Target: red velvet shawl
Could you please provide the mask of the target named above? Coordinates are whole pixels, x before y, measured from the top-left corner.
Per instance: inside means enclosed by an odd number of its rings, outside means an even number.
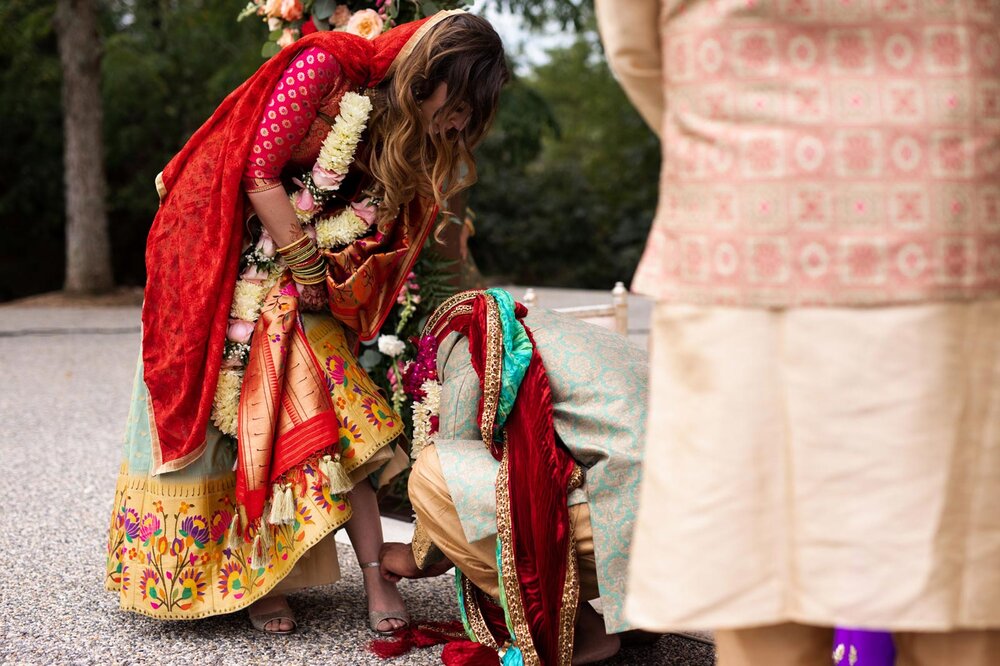
[[[286,67],[303,47],[320,46],[338,60],[343,75],[360,88],[376,85],[387,75],[395,58],[406,55],[404,47],[426,20],[401,25],[371,41],[343,32],[321,32],[308,35],[264,63],[258,71],[222,101],[217,110],[193,135],[162,172],[165,193],[149,234],[146,252],[147,280],[142,316],[144,377],[149,393],[159,447],[154,447],[154,474],[182,468],[201,454],[220,367],[242,240],[244,200],[241,178],[259,120],[270,94]],[[366,320],[380,323],[387,312],[370,313]],[[392,297],[378,300],[379,309],[391,308]]]
[[[517,397],[501,433],[483,433],[484,441],[501,464],[497,480],[497,531],[503,553],[501,567],[508,616],[526,664],[568,665],[572,654],[573,627],[579,591],[578,571],[566,497],[577,465],[567,449],[555,436],[552,396],[547,373],[528,326],[524,326],[533,346],[530,364],[518,390]],[[490,307],[491,295],[481,292],[468,292],[449,299],[438,312],[446,312],[440,320],[435,313],[426,327],[441,341],[451,330],[467,336],[472,363],[483,389],[479,407],[479,424],[493,423],[487,410],[495,410],[495,403],[488,394],[499,378],[490,376],[503,368],[495,361],[499,321],[491,322],[496,307]],[[497,613],[492,617],[479,608],[494,637],[505,633],[504,618]],[[520,320],[528,313],[524,305],[516,304],[515,316]],[[472,307],[458,307],[472,298]]]

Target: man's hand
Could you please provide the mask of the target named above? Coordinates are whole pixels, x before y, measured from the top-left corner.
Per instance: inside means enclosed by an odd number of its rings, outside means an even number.
[[[413,554],[411,545],[395,542],[388,542],[383,544],[379,555],[380,567],[380,572],[383,578],[391,582],[397,582],[402,578],[420,578],[425,576],[424,572],[417,567]]]
[[[424,569],[420,569],[417,565],[412,550],[412,545],[395,542],[387,542],[382,545],[379,558],[380,564],[380,573],[383,578],[391,582],[397,582],[402,578],[422,578],[438,576],[453,567],[452,563],[445,558]]]

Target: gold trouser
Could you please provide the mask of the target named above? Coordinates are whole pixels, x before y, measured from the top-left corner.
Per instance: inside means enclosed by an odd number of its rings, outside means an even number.
[[[784,666],[822,666],[830,664],[834,629],[793,623],[787,623],[747,629],[721,630],[715,633],[717,664],[721,666],[761,666],[777,664]],[[963,630],[951,632],[893,632],[897,653],[896,666],[995,666],[1000,654],[1000,630]]]
[[[434,445],[428,445],[420,454],[410,473],[408,491],[417,518],[432,541],[478,588],[495,598],[499,598],[498,577],[495,552],[497,538],[493,536],[471,543],[467,540],[441,468],[440,461]],[[593,545],[593,538],[588,504],[582,503],[569,507],[569,517],[572,524],[579,564],[581,587],[581,600],[595,599],[599,596]]]

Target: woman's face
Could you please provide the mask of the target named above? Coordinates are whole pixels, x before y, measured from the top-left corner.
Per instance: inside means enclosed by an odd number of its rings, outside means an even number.
[[[429,134],[443,134],[451,130],[462,131],[468,123],[471,115],[471,109],[466,103],[462,103],[446,117],[435,118],[438,111],[446,104],[448,91],[446,82],[440,82],[429,97],[420,102],[420,108],[423,121]]]

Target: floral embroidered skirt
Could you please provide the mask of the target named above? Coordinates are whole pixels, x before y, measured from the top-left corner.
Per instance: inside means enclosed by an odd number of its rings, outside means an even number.
[[[348,498],[330,494],[309,464],[301,467],[306,483],[295,490],[295,523],[272,526],[265,566],[251,567],[251,543],[232,549],[227,541],[229,525],[235,514],[235,442],[209,424],[205,452],[185,469],[153,477],[149,474],[151,457],[150,420],[140,358],[125,437],[124,458],[116,489],[107,547],[106,589],[120,593],[120,608],[161,619],[195,619],[239,610],[273,591],[285,591],[334,582],[340,577],[332,533],[352,516]],[[392,444],[402,433],[402,423],[352,353],[341,325],[328,315],[307,314],[302,317],[309,343],[324,369],[340,423],[342,462],[355,483],[372,481],[381,486],[407,466],[407,455]]]

